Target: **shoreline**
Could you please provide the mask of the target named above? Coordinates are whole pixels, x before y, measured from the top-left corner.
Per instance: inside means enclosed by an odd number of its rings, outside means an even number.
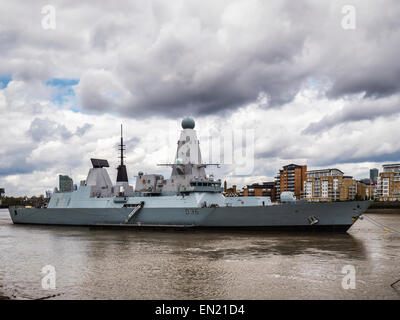
[[[400,214],[400,208],[369,208],[363,213],[366,214]]]
[[[0,300],[11,300],[11,297],[5,295],[4,293],[0,292]]]

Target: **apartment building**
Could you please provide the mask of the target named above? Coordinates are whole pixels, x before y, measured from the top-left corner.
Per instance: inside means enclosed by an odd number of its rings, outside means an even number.
[[[387,165],[383,165],[383,171],[379,175],[377,183],[377,192],[378,200],[383,201],[400,201],[400,164],[389,164]]]
[[[370,199],[374,199],[376,196],[376,186],[372,183],[369,181],[368,182],[364,181],[360,180],[362,181],[358,181],[357,186],[357,196],[358,194],[361,198],[362,199],[366,200]],[[366,179],[369,180],[370,180],[371,179]]]
[[[307,167],[306,165],[289,164],[289,165],[283,167],[280,171],[276,177],[275,185],[276,191],[276,200],[280,201],[280,194],[285,191],[289,191],[293,192],[297,199],[301,199],[304,187],[304,183],[306,179]]]
[[[270,197],[272,202],[276,201],[276,193],[275,182],[264,182],[260,184],[256,183],[249,185],[243,189],[243,196],[268,196]]]
[[[339,186],[344,174],[341,170],[334,168],[328,168],[330,169],[315,170],[307,171],[307,177],[304,183],[304,188],[303,199],[310,201],[316,202],[327,201],[335,201],[340,200],[340,190]]]
[[[304,182],[304,191],[301,197],[311,202],[321,202],[342,201],[354,199],[357,193],[357,181],[350,176],[344,176],[344,173],[340,169],[332,168],[308,171],[307,172],[307,176]]]
[[[357,193],[357,181],[351,176],[343,176],[341,181],[339,181],[339,200],[341,201],[352,200],[356,197]]]

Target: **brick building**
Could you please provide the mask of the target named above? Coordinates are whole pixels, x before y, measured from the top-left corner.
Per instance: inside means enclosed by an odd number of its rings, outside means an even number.
[[[307,165],[302,165],[290,164],[283,167],[278,174],[276,178],[276,200],[280,201],[280,194],[285,191],[292,191],[297,199],[301,199],[302,193],[303,193],[304,183],[306,179]]]
[[[270,197],[272,202],[276,201],[276,195],[275,182],[264,182],[260,184],[256,183],[249,185],[245,188],[243,190],[243,196],[268,196]]]
[[[400,164],[389,164],[387,165],[383,165],[383,171],[379,175],[377,183],[377,196],[380,201],[400,201]]]
[[[311,202],[326,202],[350,200],[354,199],[357,193],[357,181],[350,176],[344,176],[344,174],[341,170],[334,168],[308,171],[306,179],[304,182],[304,191],[302,195],[302,198]]]
[[[362,199],[366,200],[370,199],[374,199],[376,195],[375,193],[376,189],[376,186],[372,183],[371,182],[367,183],[366,181],[358,181],[357,186],[357,195],[359,195]]]

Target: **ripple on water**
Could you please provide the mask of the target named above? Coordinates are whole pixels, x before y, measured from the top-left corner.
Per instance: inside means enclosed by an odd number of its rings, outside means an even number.
[[[7,210],[0,210],[0,296],[24,299],[41,298],[50,296],[54,299],[263,299],[275,298],[304,299],[372,299],[376,297],[398,299],[400,295],[390,286],[400,275],[398,260],[400,245],[399,235],[384,231],[366,220],[359,220],[347,234],[240,232],[211,232],[195,231],[181,232],[101,230],[86,228],[12,225]],[[57,273],[57,289],[50,292],[41,288],[42,267],[48,264],[55,266]],[[357,290],[351,291],[341,289],[343,265],[353,264],[357,271]],[[384,224],[390,224],[393,228],[400,229],[400,215],[381,215],[374,217]]]

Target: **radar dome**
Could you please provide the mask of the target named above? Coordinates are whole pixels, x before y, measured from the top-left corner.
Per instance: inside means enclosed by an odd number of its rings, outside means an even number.
[[[195,125],[195,121],[191,118],[190,117],[186,117],[182,120],[181,124],[183,129],[194,129]]]

